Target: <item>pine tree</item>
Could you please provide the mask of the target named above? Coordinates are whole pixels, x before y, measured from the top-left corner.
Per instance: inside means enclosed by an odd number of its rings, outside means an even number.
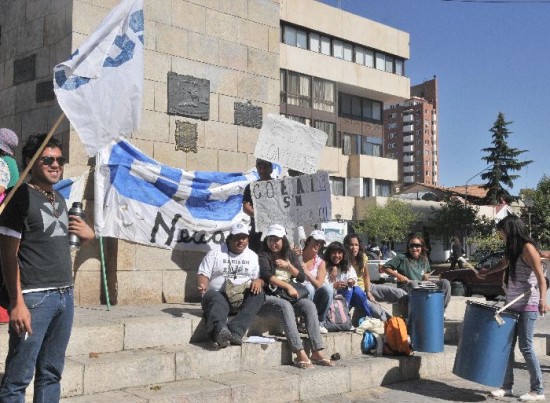
[[[481,175],[482,180],[487,180],[487,183],[482,187],[488,190],[486,197],[487,202],[493,204],[497,204],[503,201],[509,202],[518,198],[511,195],[505,187],[513,188],[513,181],[520,176],[509,172],[518,171],[534,161],[518,161],[517,157],[527,151],[509,147],[507,141],[508,136],[512,133],[508,129],[508,125],[512,123],[505,121],[504,114],[499,112],[497,119],[491,129],[493,147],[484,148],[482,151],[490,155],[482,157],[492,169]]]

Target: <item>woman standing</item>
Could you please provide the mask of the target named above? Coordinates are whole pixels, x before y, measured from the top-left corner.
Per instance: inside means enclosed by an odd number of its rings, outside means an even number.
[[[329,244],[325,251],[324,257],[329,275],[329,282],[331,282],[335,290],[346,299],[349,308],[356,307],[362,310],[363,314],[369,317],[373,317],[372,309],[369,303],[366,295],[362,288],[357,285],[358,281],[358,277],[355,269],[351,266],[346,258],[346,252],[342,243],[336,241]]]
[[[299,299],[292,303],[275,295],[273,289],[281,288],[288,296],[297,298],[299,295],[291,280],[294,279],[301,283],[305,280],[305,275],[302,267],[296,255],[291,251],[284,227],[276,224],[268,228],[263,244],[263,249],[259,252],[260,276],[266,283],[266,296],[265,305],[276,309],[279,313],[284,331],[292,350],[296,355],[295,365],[301,369],[313,368],[313,364],[324,366],[334,366],[333,362],[324,356],[323,351],[324,347],[322,337],[320,333],[319,322],[316,308],[313,302],[307,298]],[[296,314],[304,317],[306,327],[312,346],[311,361],[307,355],[297,328]]]
[[[499,235],[505,243],[505,256],[494,268],[478,277],[483,277],[491,273],[505,269],[506,301],[508,303],[521,296],[519,300],[512,304],[509,309],[515,311],[519,316],[518,322],[502,388],[490,393],[494,397],[514,396],[512,389],[514,381],[513,375],[514,353],[516,340],[519,344],[519,348],[523,355],[530,377],[530,392],[519,397],[520,401],[534,401],[545,400],[541,368],[533,347],[533,339],[535,323],[539,315],[544,315],[548,310],[546,303],[547,287],[541,264],[539,251],[535,247],[526,227],[519,217],[510,215],[498,222],[497,229]]]
[[[304,272],[306,279],[304,283],[309,292],[309,299],[313,301],[317,310],[321,334],[326,334],[328,331],[325,326],[325,319],[332,303],[334,290],[332,286],[327,279],[327,273],[325,263],[323,259],[319,254],[325,243],[325,235],[323,231],[318,230],[314,230],[306,240],[304,248],[302,252],[302,256],[304,264]]]
[[[402,305],[402,309],[406,309],[408,300],[407,293],[402,289],[385,285],[380,285],[371,283],[368,265],[368,258],[365,253],[361,240],[357,234],[348,234],[344,239],[344,245],[348,251],[348,255],[351,265],[355,270],[358,276],[358,285],[363,288],[369,301],[374,302],[370,304],[372,314],[375,318],[379,318],[384,321],[390,317],[376,302],[385,302],[393,304],[398,303]]]
[[[460,258],[462,257],[462,245],[459,238],[455,236],[455,237],[452,238],[451,247],[451,265],[450,270],[454,269],[457,263],[459,268],[463,268],[463,263]]]

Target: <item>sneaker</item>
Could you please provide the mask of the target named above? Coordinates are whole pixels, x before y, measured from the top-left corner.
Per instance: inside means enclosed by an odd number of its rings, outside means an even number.
[[[215,340],[217,344],[218,344],[220,348],[225,348],[229,346],[230,344],[231,339],[232,335],[230,331],[227,327],[223,327],[218,333]]]
[[[497,398],[508,397],[513,396],[513,390],[503,389],[502,388],[491,392],[490,393],[491,396]]]
[[[320,333],[323,334],[327,334],[329,333],[325,326],[321,325],[320,326]]]
[[[545,395],[543,394],[538,394],[535,392],[529,392],[519,397],[519,400],[522,401],[540,401],[545,400]]]

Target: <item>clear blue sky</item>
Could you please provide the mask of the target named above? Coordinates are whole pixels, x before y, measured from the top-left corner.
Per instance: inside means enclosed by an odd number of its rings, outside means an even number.
[[[520,188],[535,187],[544,174],[550,177],[550,0],[545,2],[524,0],[513,3],[498,3],[435,0],[340,0],[344,10],[410,33],[410,57],[406,65],[406,73],[413,86],[437,75],[439,87],[439,127],[440,185],[451,186],[464,184],[472,176],[487,167],[480,149],[491,146],[491,129],[499,112],[503,112],[507,121],[514,122],[507,127],[512,132],[507,143],[512,147],[529,150],[519,158],[535,161],[520,172],[511,192],[518,195]],[[337,6],[337,0],[321,0],[329,5]],[[481,178],[471,179],[470,184],[481,184]]]

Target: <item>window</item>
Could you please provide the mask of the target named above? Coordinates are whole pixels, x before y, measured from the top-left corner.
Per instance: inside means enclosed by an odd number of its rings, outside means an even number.
[[[361,47],[357,46],[355,48],[355,62],[358,64],[364,65],[365,63],[365,49]]]
[[[299,122],[306,125],[311,126],[311,122],[310,118],[303,117],[299,116],[289,115],[285,115],[288,119]]]
[[[338,40],[333,40],[332,45],[333,43],[333,56],[337,58],[343,59],[344,55],[344,51],[343,42]]]
[[[382,113],[382,103],[368,99],[341,93],[340,96],[340,116],[361,120],[373,120],[378,122],[381,121]],[[387,126],[389,129],[398,127],[395,123],[391,123]]]
[[[311,107],[310,77],[293,72],[287,71],[287,80],[286,93],[287,103],[290,105],[296,105],[304,107]]]
[[[396,57],[395,62],[395,73],[398,75],[403,76],[404,74],[404,63],[402,59],[397,59]]]
[[[306,32],[301,30],[297,30],[296,45],[298,47],[303,49],[307,49],[307,34]]]
[[[382,155],[382,138],[373,137],[361,136],[361,154],[366,155],[381,157]]]
[[[314,123],[314,127],[325,132],[328,136],[326,145],[330,147],[340,147],[340,143],[336,131],[336,127],[335,123],[326,122],[317,120]]]
[[[425,176],[429,176],[430,175],[430,171],[425,171]]]
[[[362,197],[370,197],[371,193],[371,179],[369,178],[363,178],[363,188]]]
[[[316,33],[310,33],[309,36],[309,49],[317,53],[320,51],[320,35]]]
[[[344,196],[345,194],[345,178],[342,178],[330,176],[329,178],[329,182],[331,187],[331,191],[333,195],[338,196]]]
[[[325,36],[321,36],[320,41],[321,41],[320,46],[320,50],[322,54],[330,56],[331,54],[331,39]]]
[[[390,181],[376,180],[376,196],[384,197],[388,197],[391,196],[391,183]]]
[[[386,55],[385,58],[385,71],[392,73],[393,73],[393,66],[394,58],[390,56]]]
[[[352,45],[348,43],[344,43],[343,54],[343,56],[344,60],[348,61],[352,61],[353,50],[353,46]]]
[[[385,69],[385,55],[382,53],[378,52],[377,51],[375,55],[376,57],[376,69],[384,71]]]
[[[313,85],[313,108],[317,110],[325,111],[330,112],[335,112],[335,85],[333,82],[316,78],[314,78]]]
[[[374,52],[371,50],[367,50],[369,49],[365,50],[365,66],[373,68],[374,66]]]
[[[345,155],[355,155],[359,154],[360,145],[359,142],[359,136],[352,134],[346,133],[342,133],[342,153]]]

